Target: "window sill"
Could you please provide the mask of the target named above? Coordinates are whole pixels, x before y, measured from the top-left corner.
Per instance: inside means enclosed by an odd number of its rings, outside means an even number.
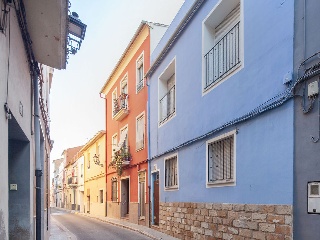
[[[167,191],[175,191],[179,190],[178,186],[173,186],[171,187],[165,187],[164,190]]]
[[[235,180],[228,180],[230,181],[225,180],[221,180],[219,181],[211,182],[207,182],[206,186],[208,187],[206,188],[218,187],[233,186],[237,185],[235,184]]]
[[[172,113],[169,117],[168,115],[167,119],[160,122],[159,123],[159,127],[163,126],[164,125],[171,120],[176,116],[176,112]]]
[[[144,146],[138,149],[136,149],[136,152],[138,152],[144,149]]]

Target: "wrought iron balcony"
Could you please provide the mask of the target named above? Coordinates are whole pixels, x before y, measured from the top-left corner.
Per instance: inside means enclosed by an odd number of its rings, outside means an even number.
[[[143,79],[140,81],[139,82],[136,87],[137,88],[137,92],[138,92],[143,88],[144,84]]]
[[[125,117],[127,116],[129,112],[128,109],[128,94],[124,93],[123,93],[116,99],[114,99],[113,104],[114,107],[113,112],[113,117],[116,121],[120,121]]]
[[[68,185],[71,186],[77,186],[78,182],[78,180],[77,176],[72,176],[74,177],[69,177],[68,180]]]
[[[174,85],[160,101],[160,124],[164,122],[170,118],[175,112],[175,87]]]
[[[226,35],[204,56],[205,64],[205,84],[204,89],[206,89],[213,85],[238,66],[240,65],[240,57],[239,34],[239,21],[230,31],[226,33]]]

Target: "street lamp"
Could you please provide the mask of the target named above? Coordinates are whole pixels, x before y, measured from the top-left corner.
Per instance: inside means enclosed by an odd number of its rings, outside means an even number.
[[[69,25],[69,30],[67,52],[71,54],[76,54],[79,49],[80,51],[81,44],[84,39],[86,30],[86,24],[82,23],[80,19],[79,20],[79,16],[76,12],[72,12],[71,16],[70,14],[69,17],[69,22],[68,27]]]
[[[103,164],[100,164],[99,156],[95,154],[93,157],[93,160],[95,164],[100,166],[103,167]]]

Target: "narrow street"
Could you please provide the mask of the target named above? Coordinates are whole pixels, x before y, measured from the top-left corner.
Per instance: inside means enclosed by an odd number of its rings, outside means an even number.
[[[51,213],[51,217],[57,221],[66,228],[73,234],[77,237],[77,240],[103,240],[107,239],[118,240],[125,240],[129,239],[136,240],[150,240],[150,238],[136,232],[126,229],[111,225],[107,223],[94,219],[77,214],[67,212],[62,210],[52,209]]]

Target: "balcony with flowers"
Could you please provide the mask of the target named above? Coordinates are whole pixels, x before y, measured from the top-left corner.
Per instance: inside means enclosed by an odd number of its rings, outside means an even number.
[[[119,97],[117,99],[113,99],[113,117],[116,121],[120,121],[124,118],[129,114],[128,105],[128,94],[124,93],[121,93]]]

